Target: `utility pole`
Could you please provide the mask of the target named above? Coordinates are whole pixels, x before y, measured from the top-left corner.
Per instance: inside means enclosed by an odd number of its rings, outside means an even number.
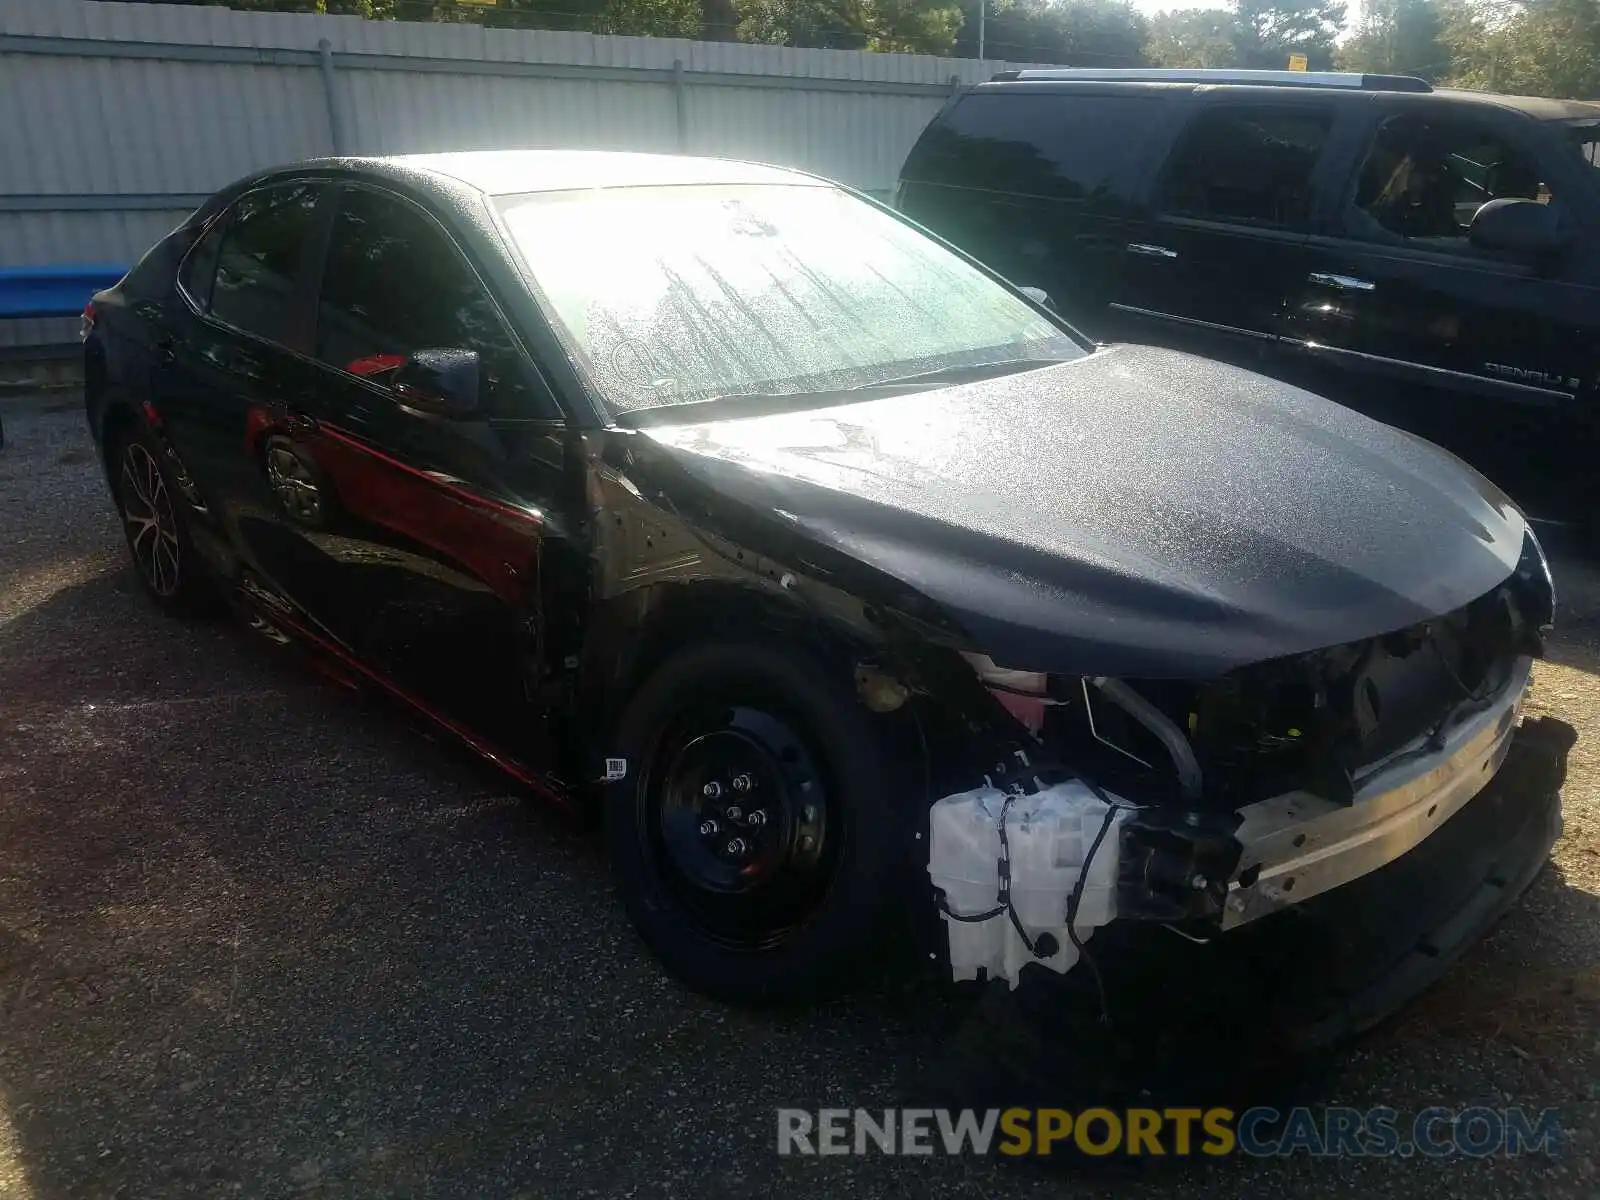
[[[977,51],[979,62],[983,61],[985,57],[985,21],[987,0],[979,0],[978,28],[977,37]]]

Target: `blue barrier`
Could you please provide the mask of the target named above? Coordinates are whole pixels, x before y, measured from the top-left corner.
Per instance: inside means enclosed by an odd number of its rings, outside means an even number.
[[[67,266],[0,268],[0,318],[66,317],[79,315],[94,292],[113,286],[125,275],[127,266],[107,264]]]

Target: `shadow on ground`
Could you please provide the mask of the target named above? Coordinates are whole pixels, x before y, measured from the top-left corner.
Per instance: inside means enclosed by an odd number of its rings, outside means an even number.
[[[114,1182],[134,1194],[307,1185],[403,1194],[444,1179],[462,1194],[485,1194],[566,1164],[573,1179],[642,1179],[626,1162],[688,1130],[764,1158],[771,1143],[771,1106],[790,1097],[821,1102],[836,1086],[889,1103],[882,1071],[932,1014],[892,991],[802,1016],[755,1018],[680,993],[644,955],[622,917],[592,840],[378,707],[298,676],[226,624],[188,629],[150,620],[120,572],[73,587],[0,629],[0,693],[7,697],[0,767],[0,1077],[34,1197],[83,1195]]]

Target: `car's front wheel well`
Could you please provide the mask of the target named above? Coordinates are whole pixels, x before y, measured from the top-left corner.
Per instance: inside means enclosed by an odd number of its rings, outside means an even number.
[[[847,678],[853,666],[852,647],[846,632],[837,630],[790,598],[745,586],[672,584],[642,588],[611,599],[599,607],[588,624],[578,661],[574,692],[575,726],[589,738],[600,737],[602,744],[587,747],[593,758],[605,755],[603,741],[628,699],[668,657],[682,648],[701,641],[747,637],[786,645]]]

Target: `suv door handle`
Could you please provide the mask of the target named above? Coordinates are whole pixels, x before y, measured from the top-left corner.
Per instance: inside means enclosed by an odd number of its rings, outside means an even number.
[[[1313,272],[1308,276],[1309,282],[1339,290],[1362,292],[1373,292],[1377,285],[1371,281],[1351,276],[1333,273]]]
[[[1178,254],[1175,250],[1159,245],[1144,243],[1129,243],[1126,247],[1127,251],[1137,255],[1167,259],[1178,259]]]

